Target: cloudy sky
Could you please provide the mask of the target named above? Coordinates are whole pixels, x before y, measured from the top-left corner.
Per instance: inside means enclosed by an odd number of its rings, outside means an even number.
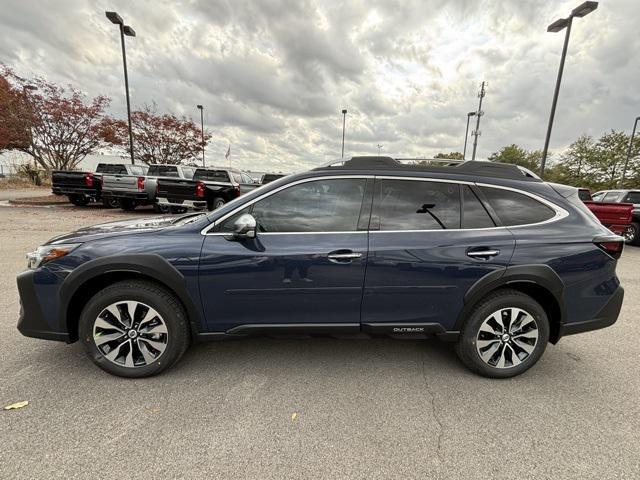
[[[345,2],[294,0],[204,0],[178,1],[0,0],[0,60],[24,76],[41,75],[54,82],[70,83],[90,95],[106,94],[112,98],[112,114],[126,117],[118,30],[104,17],[104,10],[115,10],[137,31],[137,38],[127,38],[127,53],[133,106],[156,102],[160,110],[200,119],[195,104],[205,104],[205,125],[213,134],[206,161],[220,163],[230,142],[233,162],[244,168],[291,171],[316,165],[340,156],[342,118],[340,109],[348,108],[346,155],[377,152],[376,144],[381,144],[383,153],[399,157],[432,156],[441,151],[462,151],[467,112],[477,109],[477,92],[482,79],[488,82],[477,155],[485,157],[505,144],[516,143],[528,149],[542,149],[564,33],[546,33],[546,25],[566,14],[582,0],[449,0],[374,0]],[[603,0],[596,11],[574,23],[551,146],[557,153],[583,132],[597,136],[610,129],[630,129],[634,117],[640,114],[640,32],[640,0]]]

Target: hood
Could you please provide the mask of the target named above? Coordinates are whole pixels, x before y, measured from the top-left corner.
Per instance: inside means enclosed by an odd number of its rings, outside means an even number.
[[[183,224],[191,218],[198,218],[194,215],[200,216],[201,214],[183,216],[177,217],[166,216],[118,221],[95,225],[79,229],[73,232],[55,237],[49,240],[47,244],[79,243],[121,235],[147,232],[159,230],[169,227]]]

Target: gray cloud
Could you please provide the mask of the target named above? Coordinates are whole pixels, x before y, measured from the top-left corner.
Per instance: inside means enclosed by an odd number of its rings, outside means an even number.
[[[133,105],[156,102],[160,110],[196,117],[195,104],[205,104],[205,124],[215,134],[207,154],[210,162],[220,162],[230,142],[233,161],[241,166],[293,170],[324,162],[340,154],[342,108],[347,107],[347,154],[376,152],[378,142],[386,153],[402,156],[422,156],[462,149],[466,112],[476,109],[478,84],[483,80],[489,81],[478,154],[484,157],[504,145],[514,142],[531,149],[542,148],[563,35],[546,33],[546,24],[569,12],[579,1],[488,1],[383,0],[343,2],[300,0],[232,0],[150,1],[60,0],[53,3],[0,0],[3,14],[0,20],[0,60],[24,75],[42,75],[55,82],[70,83],[90,95],[106,94],[112,98],[112,114],[124,117],[121,57],[116,29],[104,18],[104,10],[116,10],[136,29],[138,37],[126,40]],[[552,149],[558,153],[583,132],[598,135],[610,129],[629,129],[632,119],[640,113],[640,93],[633,87],[640,76],[640,37],[637,33],[640,3],[635,0],[605,0],[594,14],[575,21],[552,140]]]

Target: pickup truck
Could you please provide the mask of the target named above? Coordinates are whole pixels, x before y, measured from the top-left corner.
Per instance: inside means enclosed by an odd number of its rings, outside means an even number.
[[[162,211],[159,206],[155,202],[157,183],[158,178],[170,178],[191,179],[195,171],[195,167],[176,165],[154,164],[156,165],[150,165],[146,171],[133,172],[130,174],[107,174],[103,175],[102,184],[102,194],[104,198],[112,198],[117,200],[122,209],[129,211],[133,210],[140,205],[153,205],[155,211]]]
[[[284,174],[275,174],[265,173],[267,174],[263,174],[260,180],[260,184],[264,185],[285,176]]]
[[[197,168],[192,180],[180,179],[169,179],[159,178],[157,182],[156,201],[161,208],[171,208],[173,212],[179,212],[188,209],[200,210],[207,209],[211,211],[221,207],[226,203],[260,186],[247,174],[238,170],[221,168]]]
[[[96,202],[101,200],[105,206],[112,208],[118,205],[111,199],[102,199],[102,175],[108,173],[127,173],[127,168],[131,165],[99,163],[95,172],[70,170],[57,170],[52,172],[52,193],[56,195],[67,195],[72,204],[78,206],[85,206],[92,201]]]
[[[592,200],[600,205],[615,205],[619,207],[623,205],[627,208],[631,207],[632,210],[629,228],[623,233],[626,243],[634,245],[640,245],[640,189],[635,189],[621,190],[605,190],[596,192],[593,196]]]

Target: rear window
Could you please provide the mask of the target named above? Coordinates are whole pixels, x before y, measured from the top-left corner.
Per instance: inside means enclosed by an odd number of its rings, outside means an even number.
[[[624,202],[636,204],[640,204],[640,192],[629,192],[624,201]]]
[[[126,167],[122,164],[99,164],[96,170],[97,173],[116,174],[127,174]]]
[[[480,187],[482,192],[493,209],[499,218],[505,226],[511,226],[533,224],[545,221],[554,217],[555,211],[542,203],[526,195],[500,188]]]
[[[195,171],[195,168],[186,167],[182,167],[182,171],[185,178],[190,179],[192,179],[194,175]]]
[[[170,165],[154,165],[149,168],[148,175],[150,176],[173,177],[179,177],[178,170],[176,166]]]
[[[209,170],[197,169],[193,177],[194,180],[203,180],[225,182],[231,182],[227,171],[221,170]]]
[[[380,230],[423,230],[456,229],[460,228],[460,190],[459,185],[446,183],[424,181],[402,180],[382,180],[377,195],[377,199],[375,207],[380,221]]]
[[[590,201],[591,199],[591,195],[589,191],[590,190],[583,189],[579,189],[578,192],[579,199],[583,201]]]

